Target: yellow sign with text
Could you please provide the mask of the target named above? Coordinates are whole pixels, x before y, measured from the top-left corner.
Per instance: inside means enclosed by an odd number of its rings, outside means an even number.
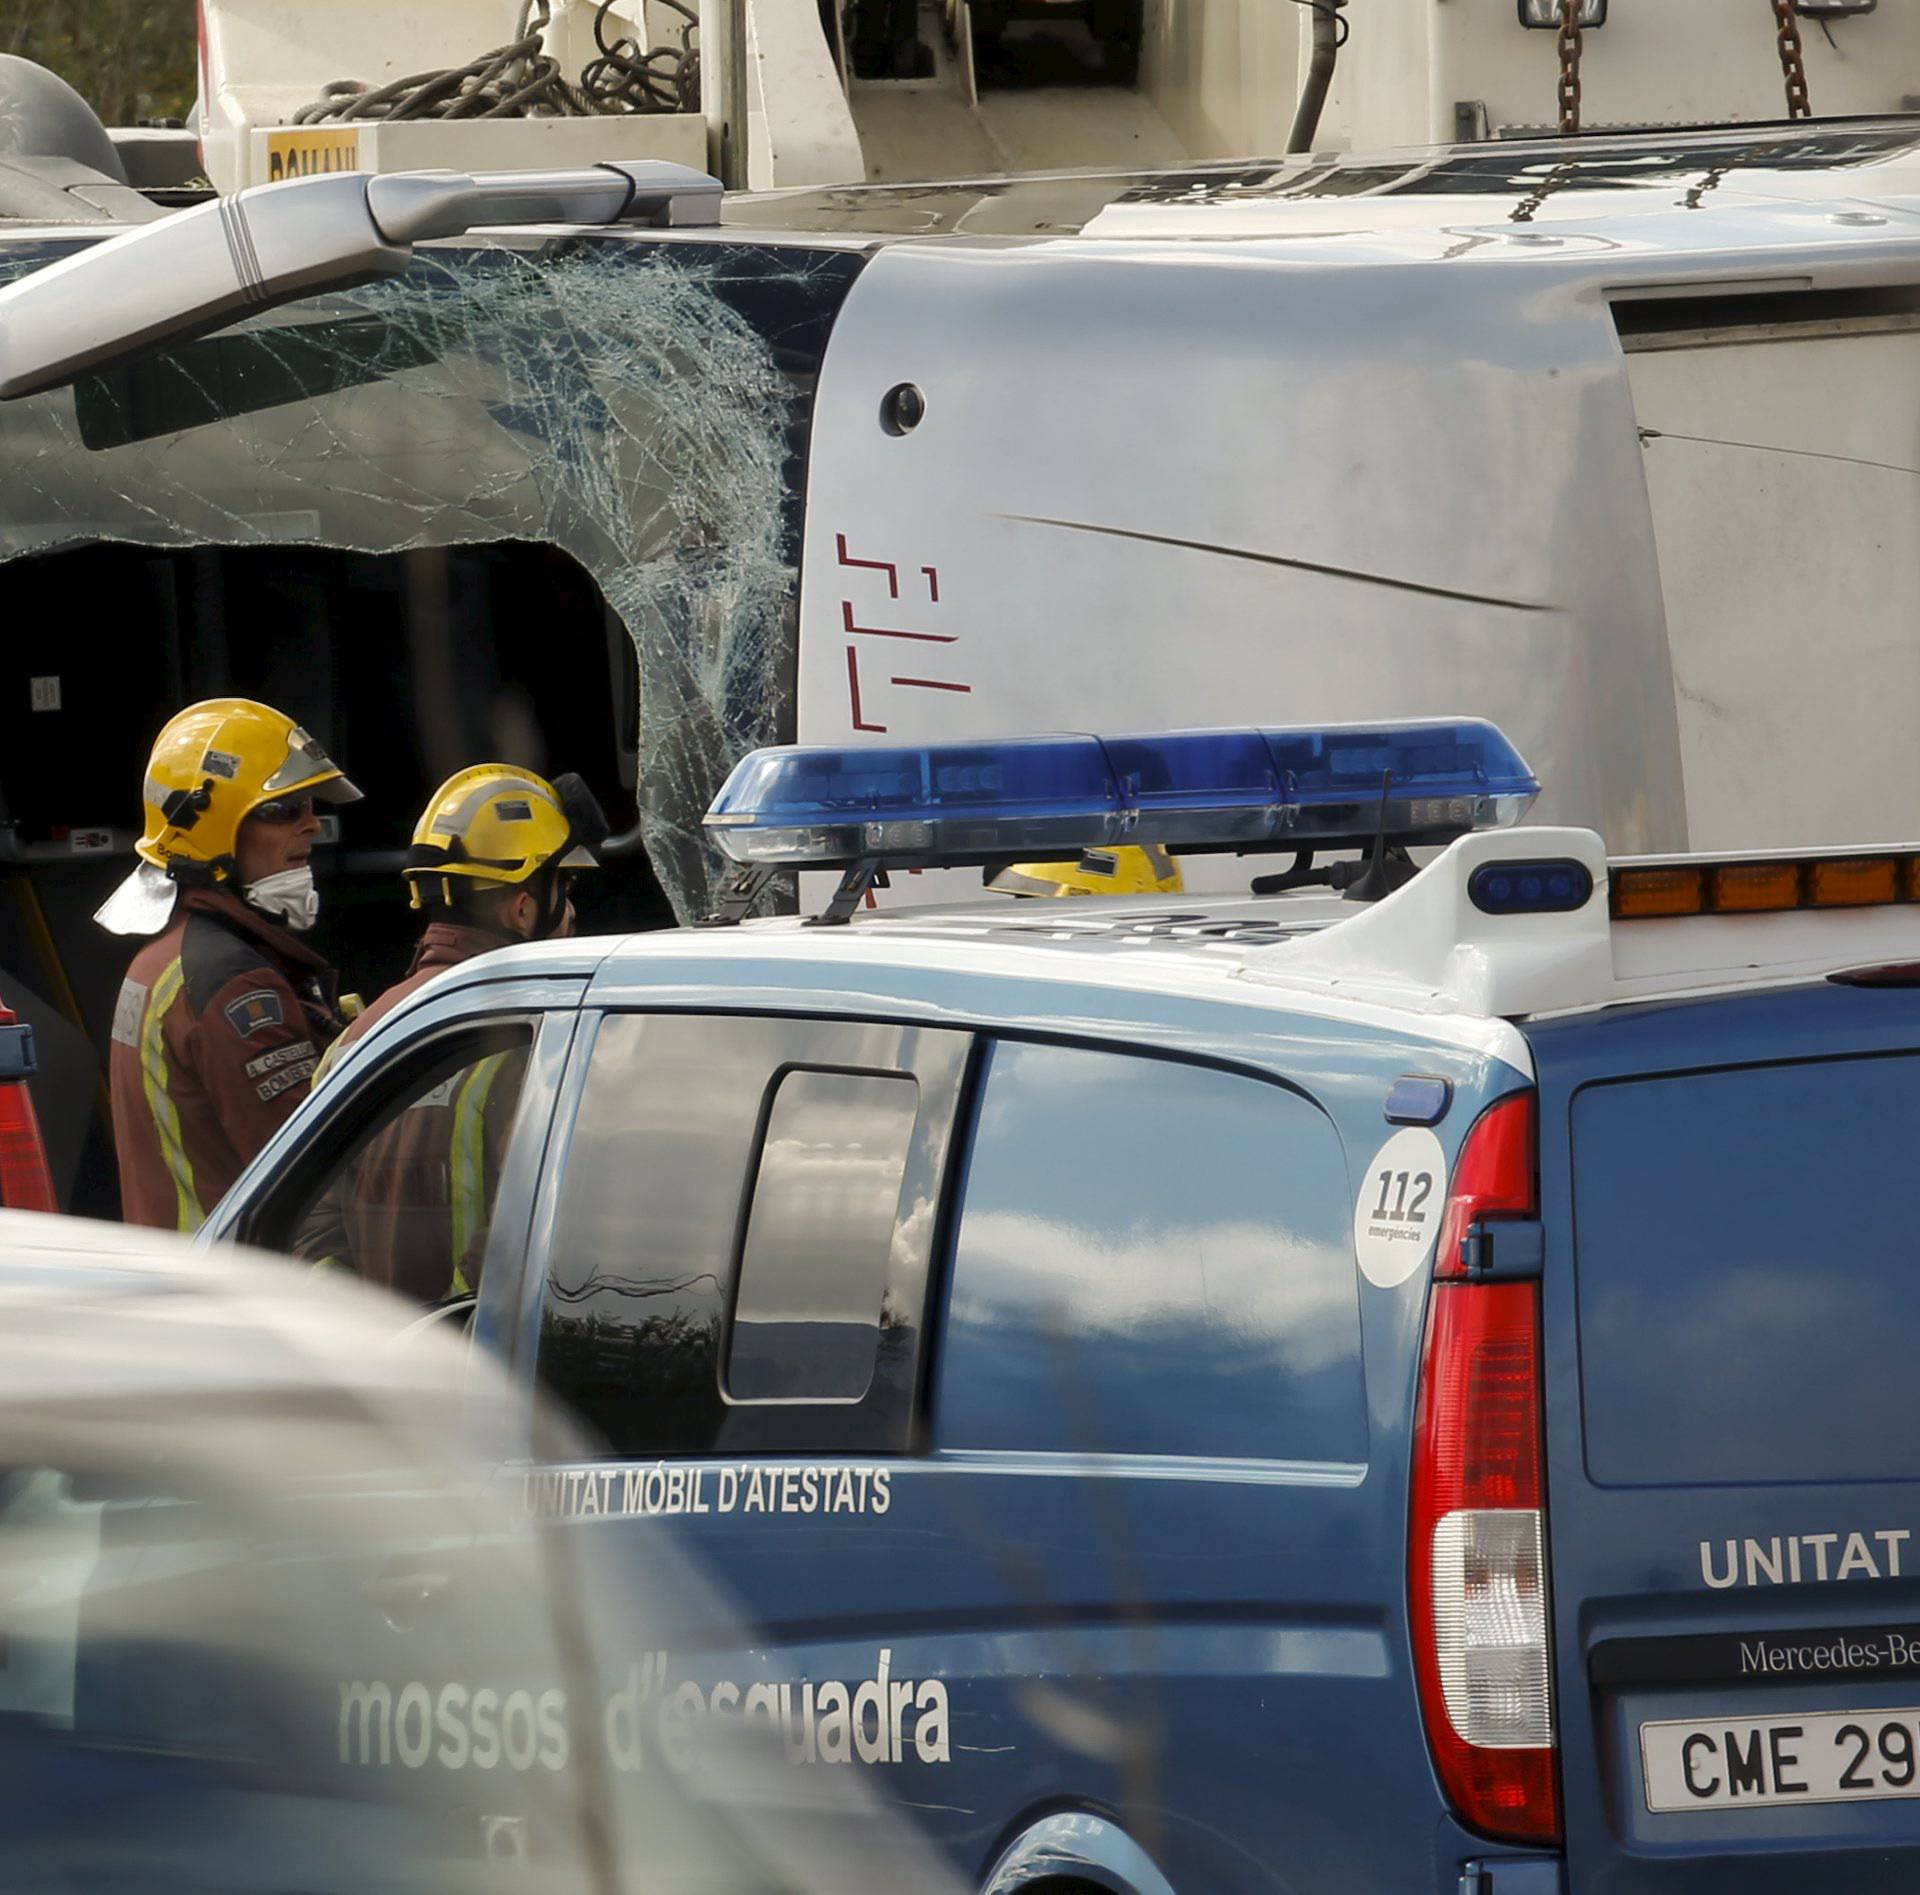
[[[359,130],[353,127],[301,127],[275,130],[268,132],[267,182],[271,182],[335,172],[354,171],[360,169]]]

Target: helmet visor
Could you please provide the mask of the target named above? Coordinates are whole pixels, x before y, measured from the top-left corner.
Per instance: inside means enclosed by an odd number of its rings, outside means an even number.
[[[339,770],[316,739],[297,725],[290,731],[288,755],[262,786],[266,797],[277,797],[296,790],[309,791],[322,801],[337,804],[351,803],[361,799],[361,793]]]

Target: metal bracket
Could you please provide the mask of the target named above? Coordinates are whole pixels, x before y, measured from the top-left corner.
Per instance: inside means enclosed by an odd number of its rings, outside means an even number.
[[[868,861],[854,864],[845,870],[838,888],[828,905],[818,916],[808,918],[802,925],[810,927],[847,925],[870,888],[891,886],[886,869],[877,863]]]
[[[1537,1221],[1505,1218],[1476,1221],[1469,1228],[1461,1243],[1461,1257],[1469,1279],[1476,1281],[1519,1281],[1539,1279],[1544,1269],[1544,1226]]]
[[[1490,115],[1485,100],[1457,100],[1454,104],[1454,134],[1456,143],[1471,143],[1486,142],[1490,136]]]
[[[736,926],[749,915],[756,901],[776,872],[773,867],[746,863],[733,869],[719,887],[714,910],[697,925],[704,927]]]
[[[1458,1887],[1458,1895],[1564,1895],[1562,1864],[1559,1859],[1533,1856],[1503,1856],[1463,1862]]]

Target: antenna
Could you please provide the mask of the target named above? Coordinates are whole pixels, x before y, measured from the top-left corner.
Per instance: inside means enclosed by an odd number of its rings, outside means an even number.
[[[1405,877],[1396,879],[1389,868],[1388,857],[1387,821],[1391,781],[1391,770],[1382,774],[1380,807],[1375,835],[1368,853],[1364,873],[1347,887],[1343,898],[1348,901],[1370,903],[1382,899],[1404,883]]]

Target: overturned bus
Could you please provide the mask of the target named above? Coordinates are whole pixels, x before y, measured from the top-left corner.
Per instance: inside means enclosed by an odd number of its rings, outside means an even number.
[[[425,791],[452,768],[491,754],[587,776],[617,830],[588,927],[697,919],[711,899],[698,819],[730,763],[761,743],[1470,713],[1498,720],[1550,784],[1539,817],[1599,827],[1616,850],[1730,849],[1913,834],[1920,801],[1914,415],[1920,404],[1920,129],[1896,119],[991,181],[733,196],[671,165],[477,179],[316,176],[219,199],[176,184],[143,189],[62,157],[0,159],[0,857],[0,994],[40,1028],[42,1108],[67,1204],[112,1209],[96,1074],[126,949],[89,919],[129,863],[141,759],[170,709],[216,692],[261,696],[309,723],[367,792],[317,857],[336,959],[367,990],[397,972],[410,930],[393,874]],[[1238,875],[1232,860],[1190,864],[1190,887]]]

